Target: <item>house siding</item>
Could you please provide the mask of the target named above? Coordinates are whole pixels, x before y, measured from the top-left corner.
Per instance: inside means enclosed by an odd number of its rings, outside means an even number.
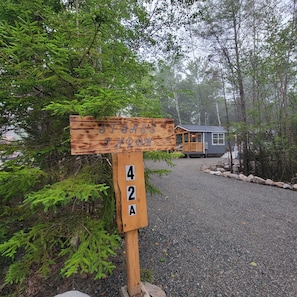
[[[220,145],[213,145],[212,140],[212,134],[214,133],[207,132],[209,133],[205,133],[205,140],[208,144],[208,150],[204,153],[209,154],[224,154],[226,150],[226,137],[224,137],[224,144]],[[218,132],[221,133],[223,132]]]
[[[181,133],[188,134],[187,138],[189,141],[191,133],[202,133],[202,142],[198,143],[192,142],[184,142],[182,152],[188,155],[223,155],[226,150],[226,131],[223,127],[213,126],[207,126],[185,125],[179,125],[175,128],[176,134],[183,134]],[[213,144],[213,133],[220,134],[224,134],[224,144]],[[197,149],[193,148],[197,146]]]

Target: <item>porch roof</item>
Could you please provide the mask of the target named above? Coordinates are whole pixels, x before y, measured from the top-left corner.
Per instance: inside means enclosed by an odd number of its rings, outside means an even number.
[[[174,128],[176,129],[179,128],[189,132],[204,132],[221,133],[227,133],[227,131],[224,127],[220,126],[208,126],[190,125],[178,125]]]

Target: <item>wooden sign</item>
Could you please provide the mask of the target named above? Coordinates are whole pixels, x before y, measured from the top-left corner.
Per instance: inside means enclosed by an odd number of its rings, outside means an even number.
[[[119,232],[125,232],[126,257],[127,269],[127,289],[129,296],[138,296],[141,292],[139,255],[138,246],[138,231],[137,229],[145,227],[148,225],[144,173],[143,152],[134,152],[132,153],[112,153],[113,167],[113,180],[116,197],[116,201],[117,223]]]
[[[146,196],[144,176],[143,152],[135,152],[133,153],[115,153],[112,155],[113,165],[113,181],[116,195],[117,223],[119,232],[125,232],[145,227],[148,225],[147,209],[146,204]]]
[[[117,222],[119,232],[125,232],[126,255],[127,265],[127,276],[128,280],[127,291],[130,297],[143,296],[141,288],[138,243],[138,229],[148,225],[144,174],[143,151],[166,150],[170,150],[175,148],[174,122],[172,119],[150,118],[132,118],[112,117],[102,120],[96,120],[92,117],[70,116],[71,154],[76,155],[85,154],[112,153],[113,178],[116,200]]]
[[[175,148],[175,144],[174,123],[173,119],[151,118],[134,118],[112,117],[102,120],[96,120],[92,117],[70,116],[71,151],[73,155],[84,154],[109,153],[131,152],[142,151],[171,150]]]

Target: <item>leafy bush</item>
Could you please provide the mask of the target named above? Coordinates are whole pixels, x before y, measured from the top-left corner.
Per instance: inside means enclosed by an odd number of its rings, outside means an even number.
[[[4,195],[11,203],[17,192],[21,197],[26,188],[28,192],[22,204],[13,208],[3,207],[1,215],[6,224],[1,227],[2,239],[0,246],[0,253],[13,261],[6,276],[6,283],[22,282],[31,272],[39,273],[45,277],[52,271],[56,264],[64,263],[60,270],[62,274],[67,277],[73,274],[85,272],[94,274],[95,278],[105,277],[114,267],[109,260],[110,256],[115,255],[115,249],[119,246],[120,238],[113,230],[114,210],[114,199],[111,199],[113,193],[111,185],[96,182],[97,178],[104,179],[104,174],[93,173],[99,166],[85,166],[83,171],[75,176],[71,176],[61,181],[52,184],[48,184],[36,191],[32,191],[32,186],[37,184],[41,177],[45,176],[41,170],[34,168],[25,170],[20,168],[14,170],[1,172],[2,182],[13,180],[15,176],[22,176],[22,192],[16,186],[16,192],[5,187],[0,188],[0,195]],[[104,172],[106,166],[102,163],[100,169]]]

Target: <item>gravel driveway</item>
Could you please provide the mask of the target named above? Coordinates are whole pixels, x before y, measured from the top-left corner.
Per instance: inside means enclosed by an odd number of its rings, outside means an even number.
[[[162,287],[168,297],[266,297],[270,296],[285,297],[297,297],[297,192],[220,177],[201,172],[199,167],[207,162],[215,163],[218,159],[178,159],[170,175],[161,178],[155,177],[153,183],[163,191],[162,195],[147,196],[150,225],[140,231],[139,237],[141,268],[144,273],[151,278],[150,282]],[[112,277],[102,282],[93,296],[119,297],[119,287],[126,284],[124,260],[119,260],[119,266]],[[164,164],[147,162],[147,166],[153,168],[164,168]]]

